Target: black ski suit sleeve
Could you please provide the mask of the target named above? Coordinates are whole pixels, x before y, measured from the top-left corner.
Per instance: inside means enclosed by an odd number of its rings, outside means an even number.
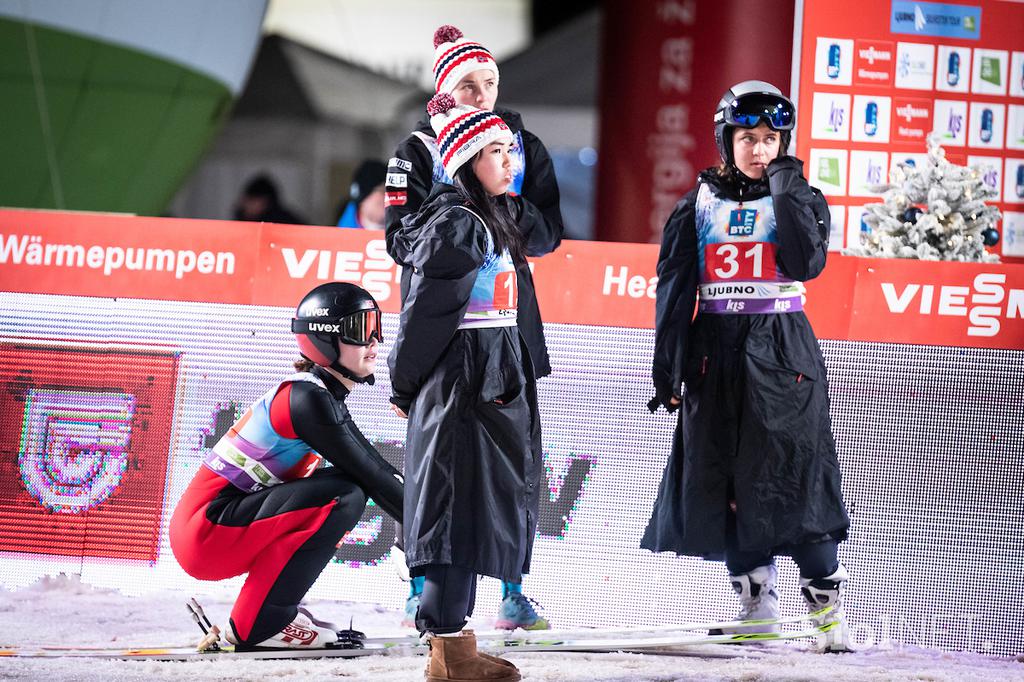
[[[403,501],[403,480],[401,474],[383,458],[366,439],[355,424],[343,403],[338,402],[325,390],[309,382],[293,382],[289,406],[293,415],[295,434],[337,468],[348,476],[391,517],[398,523],[402,523]]]
[[[520,209],[518,224],[524,239],[525,248],[527,256],[541,256],[555,250],[560,244],[564,231],[564,227],[560,210],[560,195],[552,161],[543,143],[533,134],[523,129],[521,133],[525,150],[527,171],[524,180],[521,196],[515,200]]]
[[[820,192],[810,186],[802,174],[803,161],[791,156],[785,156],[771,162],[767,168],[770,189],[774,206],[778,240],[777,263],[783,273],[792,280],[805,281],[817,277],[825,267],[830,229],[830,215],[826,201]]]
[[[420,231],[413,249],[410,265],[414,268],[409,292],[401,313],[400,329],[389,357],[393,397],[390,402],[407,412],[417,393],[453,338],[466,312],[478,269],[484,261],[483,227],[474,215],[460,208],[451,207]]]
[[[418,211],[431,190],[433,183],[433,161],[429,151],[421,140],[414,135],[410,135],[397,148],[394,155],[398,162],[406,162],[412,166],[408,171],[400,167],[388,166],[389,174],[405,175],[406,186],[401,187],[397,185],[386,184],[385,191],[394,194],[404,193],[405,197],[404,203],[392,201],[385,209],[385,237],[388,254],[401,266],[409,265],[404,261],[409,257],[396,247],[395,236],[402,227],[402,218]]]
[[[697,244],[695,214],[697,189],[689,193],[679,202],[665,225],[657,268],[655,343],[652,375],[656,396],[648,405],[652,412],[661,404],[671,413],[678,407],[670,404],[672,396],[680,396],[683,380],[683,362],[685,355],[687,338],[695,307],[698,278]]]

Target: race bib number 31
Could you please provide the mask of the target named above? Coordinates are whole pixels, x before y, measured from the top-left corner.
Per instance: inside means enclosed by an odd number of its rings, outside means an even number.
[[[724,243],[710,243],[705,246],[705,263],[704,282],[740,280],[777,280],[776,270],[775,245],[768,242],[726,242]]]

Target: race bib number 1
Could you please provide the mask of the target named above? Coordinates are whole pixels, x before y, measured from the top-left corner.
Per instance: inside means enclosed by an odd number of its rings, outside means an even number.
[[[518,303],[517,273],[514,271],[500,272],[495,276],[494,287],[494,308],[498,310],[506,310],[517,309]]]
[[[705,245],[705,265],[704,282],[711,282],[737,280],[769,280],[773,281],[777,279],[775,264],[775,245],[768,242],[724,242]]]

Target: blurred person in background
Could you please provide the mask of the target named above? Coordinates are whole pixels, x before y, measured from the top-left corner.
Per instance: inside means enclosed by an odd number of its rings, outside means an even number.
[[[300,225],[307,224],[306,220],[282,205],[276,183],[267,175],[261,174],[251,179],[246,185],[236,204],[234,214],[234,220],[243,221],[270,222],[284,224],[295,224]]]
[[[436,93],[450,93],[457,104],[470,106],[499,115],[511,130],[514,139],[511,149],[512,181],[508,194],[526,256],[541,256],[559,247],[564,230],[559,203],[559,189],[550,156],[541,140],[524,128],[520,113],[497,107],[499,72],[493,56],[483,45],[465,38],[458,28],[445,24],[435,31],[433,72]],[[401,142],[389,162],[385,191],[386,238],[389,254],[402,266],[401,293],[404,304],[414,269],[406,265],[394,243],[404,218],[418,212],[436,182],[453,184],[453,178],[447,173],[429,116],[424,116],[409,136]],[[536,379],[547,376],[551,370],[538,303],[529,265],[524,261],[517,266],[519,298],[518,327],[528,346]],[[522,595],[522,583],[503,581],[502,600],[495,626],[502,629],[548,629],[551,625],[533,608],[536,603]],[[413,578],[403,624],[412,625],[422,589],[422,579]]]
[[[375,159],[366,159],[359,165],[353,176],[348,199],[341,211],[337,226],[343,228],[352,228],[374,230],[383,230],[385,225],[385,191],[384,187],[387,168],[383,162]]]

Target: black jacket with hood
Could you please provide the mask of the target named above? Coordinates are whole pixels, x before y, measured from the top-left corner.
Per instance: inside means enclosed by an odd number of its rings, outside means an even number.
[[[657,398],[651,403],[673,410],[671,396],[683,396],[673,447],[641,547],[720,560],[724,553],[727,533],[735,533],[735,544],[741,551],[784,552],[788,546],[845,537],[849,523],[842,500],[840,472],[831,428],[826,370],[819,346],[804,312],[765,314],[693,314],[698,294],[698,241],[696,205],[699,186],[679,202],[665,226],[657,270],[656,325],[653,377]],[[770,163],[764,179],[755,182],[736,172],[724,178],[714,168],[703,171],[698,179],[721,198],[738,203],[771,195],[776,219],[776,267],[785,277],[802,282],[815,277],[824,269],[830,225],[828,206],[819,191],[809,186],[802,174],[802,162],[788,155]]]
[[[529,568],[538,510],[538,488],[543,465],[535,379],[528,349],[516,326],[476,329],[458,329],[468,307],[472,289],[487,249],[487,229],[453,186],[437,183],[418,213],[408,216],[392,237],[392,248],[411,273],[409,290],[401,315],[400,329],[389,357],[394,403],[408,413],[408,431],[405,452],[404,544],[407,564],[414,575],[428,564],[449,564],[517,583]]]
[[[502,117],[513,133],[521,136],[524,146],[525,164],[522,194],[512,200],[518,211],[517,223],[523,236],[524,249],[528,256],[541,256],[555,250],[560,244],[564,230],[559,204],[559,189],[550,156],[541,140],[524,128],[519,113],[496,107],[493,112]],[[400,179],[400,184],[388,183],[385,190],[402,198],[390,202],[385,211],[387,249],[392,258],[402,266],[401,295],[404,303],[412,274],[395,243],[396,234],[402,229],[403,218],[418,211],[427,197],[436,181],[433,158],[421,135],[432,141],[436,137],[427,116],[418,122],[416,130],[401,142],[389,164],[389,179]],[[543,325],[531,273],[526,263],[519,268],[519,328],[528,345],[537,377],[547,376],[552,371],[544,337]]]

